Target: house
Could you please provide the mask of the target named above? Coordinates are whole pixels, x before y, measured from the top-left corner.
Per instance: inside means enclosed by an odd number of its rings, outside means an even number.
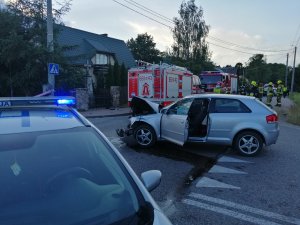
[[[128,48],[123,40],[121,40],[109,37],[107,34],[97,34],[73,28],[59,25],[59,31],[57,39],[59,46],[69,46],[73,47],[64,54],[70,59],[70,63],[74,65],[79,66],[87,70],[87,79],[86,86],[90,97],[94,95],[93,90],[97,84],[97,78],[96,74],[103,76],[107,76],[108,66],[110,65],[114,65],[117,60],[119,65],[124,64],[127,69],[135,65],[135,61],[132,54]]]
[[[216,69],[219,71],[226,73],[233,74],[237,75],[237,68],[235,67],[229,66],[225,66],[227,67],[217,67]]]

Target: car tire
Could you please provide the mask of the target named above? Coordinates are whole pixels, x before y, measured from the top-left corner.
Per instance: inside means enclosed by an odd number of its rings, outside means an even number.
[[[244,156],[254,156],[258,154],[262,149],[263,145],[263,141],[261,136],[257,133],[252,131],[245,131],[238,134],[235,139],[234,145],[234,149],[240,154]]]
[[[144,148],[149,148],[153,146],[155,144],[156,140],[156,134],[153,128],[150,126],[146,124],[142,124],[135,128],[134,132],[134,136],[136,140],[139,147]]]

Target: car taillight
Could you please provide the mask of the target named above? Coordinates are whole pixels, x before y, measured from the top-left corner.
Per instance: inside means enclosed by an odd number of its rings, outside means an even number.
[[[266,119],[267,123],[274,123],[278,121],[278,116],[276,114],[273,114],[266,116]]]

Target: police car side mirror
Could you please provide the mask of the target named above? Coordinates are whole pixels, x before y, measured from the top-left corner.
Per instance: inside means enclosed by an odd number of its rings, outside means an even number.
[[[161,109],[161,111],[159,111],[163,114],[166,114],[167,113],[167,109]]]

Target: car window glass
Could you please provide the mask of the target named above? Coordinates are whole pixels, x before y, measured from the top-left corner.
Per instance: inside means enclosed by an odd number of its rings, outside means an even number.
[[[215,99],[213,103],[213,107],[211,108],[211,112],[220,113],[246,113],[251,112],[249,108],[244,104],[240,101],[236,99],[227,99],[224,98],[220,99]]]
[[[193,98],[186,98],[188,99],[183,99],[179,101],[170,107],[168,111],[168,114],[185,115],[187,115],[190,107],[193,101]]]

